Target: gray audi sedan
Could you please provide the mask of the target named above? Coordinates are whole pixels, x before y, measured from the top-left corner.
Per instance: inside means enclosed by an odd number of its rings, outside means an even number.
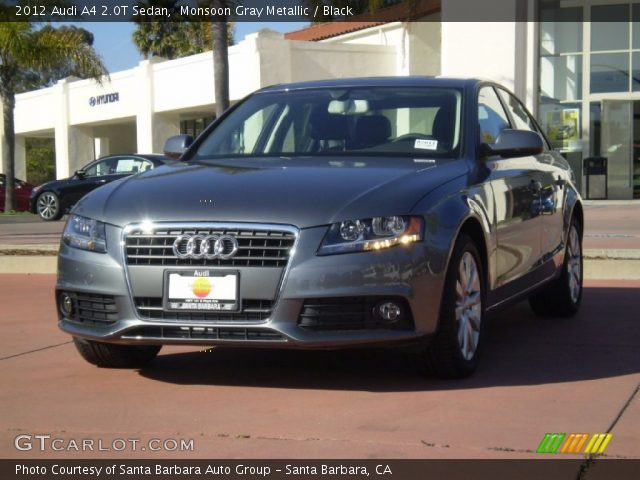
[[[231,108],[197,138],[181,136],[169,138],[164,153],[182,160],[108,184],[88,194],[74,208],[66,224],[60,248],[56,297],[60,328],[71,335],[83,359],[101,367],[140,367],[154,358],[163,344],[186,345],[329,349],[365,346],[410,346],[420,363],[441,377],[464,377],[474,372],[482,351],[486,318],[500,308],[527,298],[536,314],[555,317],[575,315],[581,303],[583,209],[572,172],[564,158],[552,150],[532,116],[513,94],[492,82],[468,79],[406,77],[345,79],[272,86],[256,92]]]

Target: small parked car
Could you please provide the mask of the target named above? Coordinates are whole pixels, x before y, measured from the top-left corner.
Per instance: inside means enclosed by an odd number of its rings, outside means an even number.
[[[557,140],[562,140],[572,138],[576,133],[576,129],[575,125],[571,124],[567,124],[562,126],[557,130],[556,137]]]
[[[31,193],[34,186],[22,180],[15,178],[15,193],[16,207],[17,211],[28,211]],[[4,212],[5,202],[5,187],[6,177],[4,174],[0,174],[0,211]]]
[[[30,199],[30,211],[39,215],[42,219],[47,221],[58,220],[79,200],[90,191],[113,181],[138,173],[150,170],[165,163],[167,159],[163,155],[147,154],[122,154],[103,157],[90,163],[68,178],[50,181],[38,186],[33,189]]]
[[[83,359],[101,367],[139,367],[154,359],[163,344],[271,348],[330,349],[370,346],[412,346],[420,363],[442,377],[465,377],[476,369],[482,352],[487,315],[527,297],[536,315],[556,317],[574,316],[581,305],[583,276],[582,237],[584,222],[582,202],[567,160],[551,148],[533,117],[515,95],[496,83],[473,79],[397,77],[330,80],[268,87],[249,96],[208,127],[196,140],[184,135],[168,139],[164,152],[182,161],[112,183],[85,196],[72,210],[62,235],[55,292],[60,328],[72,336]]]

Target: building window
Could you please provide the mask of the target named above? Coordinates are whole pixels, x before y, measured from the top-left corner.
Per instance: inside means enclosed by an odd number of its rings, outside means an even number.
[[[202,133],[207,126],[216,118],[211,116],[209,117],[199,118],[195,119],[183,120],[180,123],[180,128],[181,134],[189,135],[195,138]]]
[[[625,53],[592,53],[591,58],[590,89],[590,93],[625,92],[629,91],[629,52]]]
[[[612,5],[592,6],[591,13],[592,19],[596,19],[599,21],[592,21],[591,26],[591,51],[629,50],[629,31],[628,26],[630,11],[629,3],[620,5]]]
[[[541,97],[546,97],[548,101],[571,101],[580,99],[582,90],[582,46],[583,24],[583,9],[578,7],[566,8],[543,9],[541,13],[540,34],[540,81]]]

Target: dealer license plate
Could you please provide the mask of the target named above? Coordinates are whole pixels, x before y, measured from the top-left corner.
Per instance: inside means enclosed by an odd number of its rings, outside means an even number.
[[[239,276],[237,272],[224,272],[206,269],[197,269],[195,270],[170,270],[165,272],[165,285],[164,306],[165,310],[184,311],[238,311],[238,290]]]

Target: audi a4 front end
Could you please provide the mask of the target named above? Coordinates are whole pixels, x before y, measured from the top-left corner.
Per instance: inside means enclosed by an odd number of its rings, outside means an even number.
[[[270,87],[242,100],[194,141],[182,135],[167,141],[167,155],[182,154],[181,161],[109,184],[87,195],[75,206],[67,222],[60,247],[56,299],[61,329],[71,334],[79,351],[88,362],[107,367],[137,367],[151,360],[164,344],[326,349],[372,345],[419,345],[420,358],[442,376],[465,376],[473,371],[479,357],[485,312],[506,301],[532,295],[532,306],[541,313],[550,289],[566,289],[566,297],[550,306],[558,313],[575,314],[581,298],[581,209],[566,163],[550,151],[532,119],[530,131],[519,128],[504,104],[506,123],[490,143],[473,127],[484,121],[480,92],[489,87],[498,99],[498,87],[478,81],[421,78],[340,80]],[[514,159],[527,163],[541,190],[522,194],[505,165]],[[561,189],[543,190],[548,178],[563,180]],[[511,190],[525,196],[509,207]],[[498,241],[502,230],[507,234],[503,245]]]

